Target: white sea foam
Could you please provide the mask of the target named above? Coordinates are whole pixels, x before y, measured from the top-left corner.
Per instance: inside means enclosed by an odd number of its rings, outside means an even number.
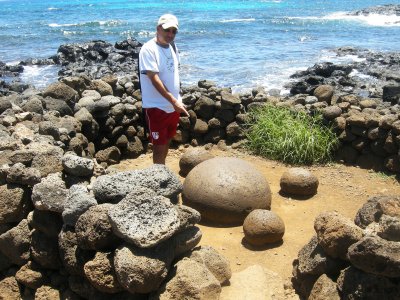
[[[75,35],[79,32],[75,31],[71,31],[63,30],[62,32],[64,36],[68,36]]]
[[[338,56],[336,52],[329,50],[322,50],[320,54],[318,61],[321,62],[325,62],[342,63],[361,62],[365,61],[367,59],[356,55],[350,55]]]
[[[284,88],[284,85],[290,82],[290,76],[296,72],[301,71],[307,69],[304,67],[296,67],[282,66],[278,69],[279,68],[270,69],[268,73],[262,77],[252,80],[252,86],[258,86],[265,87],[267,90],[276,89],[280,90],[280,93],[282,96],[290,93],[290,90]],[[241,89],[236,89],[239,91]]]
[[[362,73],[357,70],[352,70],[352,71],[349,75],[349,77],[357,77],[364,80],[373,81],[377,80],[377,78],[373,76],[365,74]]]
[[[111,27],[114,26],[118,26],[122,24],[123,22],[120,20],[108,20],[104,21],[100,20],[102,21],[93,21],[78,23],[68,23],[64,24],[52,23],[48,24],[49,27],[71,27],[90,26],[96,25],[101,26],[107,26]]]
[[[51,23],[47,25],[50,27],[67,27],[76,26],[79,24],[63,24]]]
[[[311,40],[311,37],[306,35],[304,36],[300,36],[299,39],[300,42],[303,42]]]
[[[400,16],[394,15],[371,14],[365,15],[349,15],[348,12],[341,11],[337,12],[321,17],[317,16],[299,17],[289,17],[288,19],[312,20],[320,21],[321,20],[339,20],[364,23],[371,26],[381,27],[385,27],[400,26]]]
[[[224,23],[240,22],[252,22],[256,20],[255,18],[244,18],[242,19],[232,19],[222,20],[219,22]]]
[[[342,20],[355,21],[365,23],[371,26],[400,26],[400,16],[395,15],[391,15],[373,14],[373,13],[365,15],[350,15],[345,12],[336,12],[323,17],[323,19],[330,20]]]

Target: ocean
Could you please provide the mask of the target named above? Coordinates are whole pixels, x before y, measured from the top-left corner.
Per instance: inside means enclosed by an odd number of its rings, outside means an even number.
[[[289,81],[289,76],[299,70],[303,70],[319,62],[357,59],[357,57],[338,58],[332,50],[342,46],[350,46],[377,51],[400,51],[400,15],[379,13],[355,14],[359,10],[386,4],[400,4],[393,1],[381,0],[260,0],[256,1],[236,0],[174,0],[170,1],[162,0],[106,0],[0,0],[0,60],[9,64],[14,64],[29,58],[47,58],[56,54],[59,45],[69,43],[81,43],[93,40],[102,40],[112,43],[133,37],[143,43],[154,36],[156,24],[159,16],[165,13],[175,14],[180,22],[180,27],[176,40],[181,56],[181,80],[184,85],[196,84],[199,80],[206,79],[215,81],[218,86],[232,87],[234,91],[240,92],[256,86],[263,86],[269,89],[279,89],[284,93],[284,84]],[[57,68],[53,66],[36,67],[25,67],[22,80],[39,88],[46,86],[57,79]]]

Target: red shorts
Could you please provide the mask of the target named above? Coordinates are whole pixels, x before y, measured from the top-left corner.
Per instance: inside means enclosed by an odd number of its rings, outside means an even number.
[[[149,136],[150,142],[154,145],[164,145],[168,144],[169,140],[175,135],[180,115],[176,112],[168,113],[160,109],[156,108],[145,108],[145,116],[149,132]]]

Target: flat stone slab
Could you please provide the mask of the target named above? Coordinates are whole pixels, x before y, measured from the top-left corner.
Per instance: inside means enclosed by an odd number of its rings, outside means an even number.
[[[130,193],[121,201],[112,208],[108,213],[114,233],[126,241],[142,248],[152,247],[169,238],[180,228],[180,222],[178,212],[170,200],[162,196],[156,195],[156,193],[148,189],[142,188],[135,192]]]
[[[131,192],[136,190],[141,187],[144,187],[155,191],[157,195],[163,196],[171,199],[177,196],[182,190],[182,185],[178,177],[170,170],[165,165],[155,164],[145,169],[124,172],[120,172],[116,174],[99,176],[93,185],[93,192],[99,203],[104,203],[106,202],[115,203],[119,201]]]

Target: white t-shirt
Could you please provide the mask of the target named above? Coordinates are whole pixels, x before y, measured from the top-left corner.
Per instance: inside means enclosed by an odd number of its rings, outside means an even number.
[[[164,48],[156,43],[156,39],[154,38],[143,45],[140,51],[139,55],[140,77],[142,97],[142,106],[145,108],[159,108],[169,113],[174,111],[173,105],[158,92],[145,72],[146,71],[156,72],[168,90],[178,101],[182,101],[179,93],[180,89],[180,82],[178,69],[179,61],[179,57],[170,44],[168,48]]]

